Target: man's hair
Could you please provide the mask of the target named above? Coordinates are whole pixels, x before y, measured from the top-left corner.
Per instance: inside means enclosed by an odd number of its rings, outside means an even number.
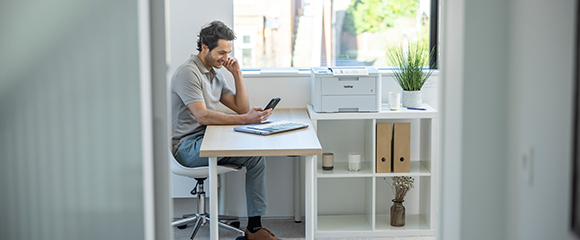
[[[217,20],[215,20],[208,25],[201,29],[198,35],[197,46],[197,50],[201,52],[202,50],[202,43],[209,47],[209,51],[215,48],[218,44],[218,40],[221,39],[232,41],[236,39],[234,31],[222,22]]]

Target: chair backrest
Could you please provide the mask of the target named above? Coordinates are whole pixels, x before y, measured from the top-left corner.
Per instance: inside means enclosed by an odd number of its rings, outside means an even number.
[[[169,152],[170,169],[175,174],[192,178],[201,178],[209,176],[209,167],[207,166],[196,167],[192,168],[183,166],[175,159],[173,155]],[[242,166],[234,165],[218,165],[217,172],[219,174],[236,171],[240,170]]]

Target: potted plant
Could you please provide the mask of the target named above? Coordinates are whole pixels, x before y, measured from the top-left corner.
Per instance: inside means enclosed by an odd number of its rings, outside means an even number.
[[[393,71],[395,80],[403,90],[402,99],[403,107],[412,107],[417,108],[423,106],[421,89],[426,81],[431,76],[433,69],[429,68],[429,60],[433,52],[429,53],[426,46],[417,42],[410,42],[406,47],[401,44],[390,46],[388,56],[391,64],[397,68]]]

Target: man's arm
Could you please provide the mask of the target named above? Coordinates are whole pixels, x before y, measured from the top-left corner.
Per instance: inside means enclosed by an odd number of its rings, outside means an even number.
[[[248,96],[245,85],[239,65],[237,60],[229,57],[224,63],[223,65],[227,70],[231,72],[234,78],[235,86],[236,91],[235,94],[228,94],[221,97],[220,102],[237,113],[242,114],[246,113],[250,110]]]
[[[228,114],[212,111],[207,109],[204,102],[194,102],[187,105],[188,108],[193,114],[198,123],[202,125],[241,125],[257,123],[267,120],[272,112],[271,108],[262,112],[260,107],[250,109],[247,113],[239,115],[234,115]]]

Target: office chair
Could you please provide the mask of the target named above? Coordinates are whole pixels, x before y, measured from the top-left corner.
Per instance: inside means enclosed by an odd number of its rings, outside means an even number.
[[[187,224],[196,220],[196,222],[192,233],[190,239],[193,239],[201,226],[205,225],[208,221],[212,221],[213,217],[211,219],[205,208],[205,203],[204,180],[208,178],[209,174],[209,167],[205,166],[192,168],[186,167],[182,165],[175,159],[170,152],[169,156],[171,164],[171,171],[175,174],[192,178],[197,179],[197,184],[191,192],[191,194],[197,196],[197,213],[194,214],[184,215],[184,219],[174,221],[171,225],[183,229],[187,226]],[[230,216],[221,216],[221,215],[214,219],[218,221],[218,226],[243,234],[241,236],[236,239],[245,239],[245,232],[239,229],[239,222],[238,217]],[[218,175],[229,172],[237,171],[241,169],[241,166],[235,165],[217,165],[217,171]],[[220,220],[230,220],[230,225],[220,222]]]

